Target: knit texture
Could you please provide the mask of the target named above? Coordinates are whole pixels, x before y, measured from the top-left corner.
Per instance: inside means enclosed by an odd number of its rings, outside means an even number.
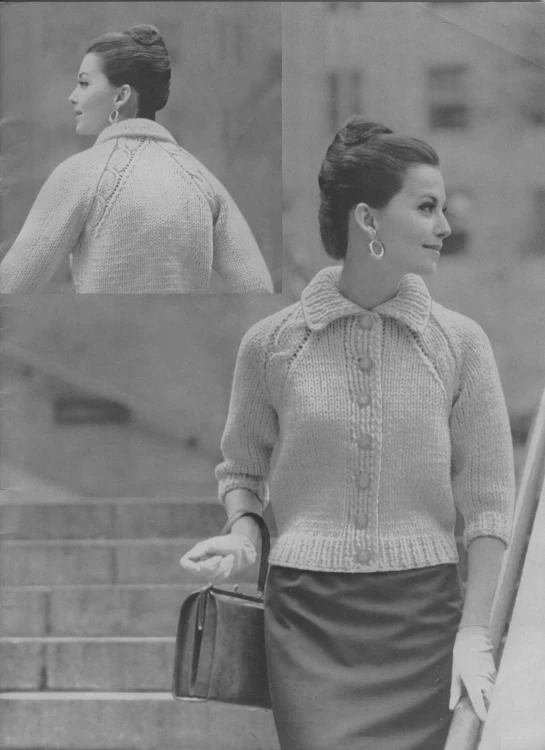
[[[248,225],[226,188],[189,153],[180,147],[164,127],[151,120],[136,118],[117,123],[104,129],[92,147],[67,159],[55,169],[42,188],[19,235],[0,266],[0,293],[21,293],[38,291],[53,275],[65,257],[70,255],[75,291],[91,293],[175,293],[208,292],[212,267],[221,275],[233,292],[273,292],[272,281],[264,260]]]
[[[481,535],[509,539],[514,501],[513,453],[508,416],[491,346],[482,328],[466,317],[433,303],[421,277],[405,275],[395,297],[368,312],[338,292],[339,266],[321,270],[303,293],[301,301],[257,323],[243,338],[236,363],[229,414],[222,442],[224,461],[216,468],[220,500],[232,488],[248,488],[266,505],[270,497],[279,534],[269,560],[274,564],[303,569],[346,572],[399,570],[457,562],[458,556],[454,533],[456,507],[465,518],[464,545]]]

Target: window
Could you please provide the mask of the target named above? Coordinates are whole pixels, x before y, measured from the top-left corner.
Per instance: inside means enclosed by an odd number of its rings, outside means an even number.
[[[336,12],[340,10],[345,10],[349,9],[354,10],[360,10],[363,2],[329,2],[326,4],[331,12]]]
[[[245,57],[245,49],[247,42],[243,25],[239,22],[230,20],[222,20],[219,25],[218,30],[219,39],[218,40],[218,48],[220,61],[228,63],[233,62],[237,65],[241,65],[244,61]]]
[[[469,109],[467,99],[467,66],[461,64],[457,65],[449,65],[433,66],[428,69],[428,83],[430,107],[430,127],[436,129],[459,129],[466,128],[469,124]]]
[[[447,203],[447,212],[446,217],[451,228],[451,233],[443,242],[443,254],[448,255],[455,255],[465,252],[468,248],[470,237],[470,226],[473,200],[470,193],[464,189],[448,190]]]
[[[336,132],[346,119],[352,115],[361,113],[361,95],[362,75],[360,70],[348,69],[349,70],[334,71],[329,74],[328,85],[329,111],[330,127],[332,132]]]
[[[528,253],[538,255],[545,255],[545,187],[534,188],[533,201],[533,230],[528,242],[524,248]]]
[[[545,73],[541,65],[531,60],[522,59],[520,63],[522,67],[522,90],[521,113],[528,122],[533,125],[545,125]]]

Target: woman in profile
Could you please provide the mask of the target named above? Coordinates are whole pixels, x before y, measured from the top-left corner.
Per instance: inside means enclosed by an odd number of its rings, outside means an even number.
[[[453,710],[465,690],[480,719],[484,719],[496,672],[487,625],[505,544],[509,541],[514,497],[513,455],[509,422],[496,365],[487,336],[475,322],[432,301],[422,277],[434,273],[450,228],[444,213],[446,198],[437,153],[422,140],[395,135],[388,128],[355,116],[337,134],[320,168],[320,230],[325,251],[341,265],[321,269],[305,289],[299,302],[255,324],[242,340],[236,365],[229,414],[222,442],[224,461],[217,468],[220,496],[229,517],[242,510],[259,513],[270,500],[278,529],[265,591],[265,633],[272,704],[281,750],[442,750]],[[260,529],[250,516],[235,521],[229,534],[200,542],[180,560],[186,569],[214,583],[236,574],[255,560]],[[464,598],[460,587],[455,529],[456,509],[465,520],[463,542],[468,552],[468,580]]]
[[[38,291],[50,280],[65,258],[69,255],[75,291],[86,293],[191,293],[208,292],[212,268],[220,274],[232,292],[273,292],[271,277],[250,228],[227,190],[201,163],[179,146],[171,134],[155,120],[156,113],[167,104],[171,74],[169,55],[159,31],[151,25],[137,25],[128,31],[108,33],[92,42],[80,66],[77,86],[68,99],[74,109],[77,133],[97,136],[94,146],[65,160],[55,169],[42,188],[17,239],[0,265],[0,293],[22,293]]]

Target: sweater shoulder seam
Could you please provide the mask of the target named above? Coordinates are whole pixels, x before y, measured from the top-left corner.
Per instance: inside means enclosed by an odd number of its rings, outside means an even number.
[[[177,144],[171,143],[166,144],[161,142],[156,144],[171,157],[178,167],[182,169],[191,180],[198,192],[205,200],[210,210],[215,224],[219,213],[218,196],[217,192],[201,168],[201,165],[195,157]],[[185,161],[180,158],[182,155],[186,157]],[[190,168],[190,163],[193,168]]]

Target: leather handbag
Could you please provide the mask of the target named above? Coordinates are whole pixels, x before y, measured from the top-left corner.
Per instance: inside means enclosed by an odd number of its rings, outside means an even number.
[[[244,516],[251,516],[259,525],[261,533],[261,560],[257,584],[258,597],[239,593],[235,590],[224,590],[211,585],[192,594],[182,603],[177,632],[172,694],[177,700],[196,701],[212,701],[265,709],[271,708],[265,652],[263,599],[270,546],[270,535],[266,523],[259,515],[240,510],[230,518],[221,533],[228,533],[235,521]]]

